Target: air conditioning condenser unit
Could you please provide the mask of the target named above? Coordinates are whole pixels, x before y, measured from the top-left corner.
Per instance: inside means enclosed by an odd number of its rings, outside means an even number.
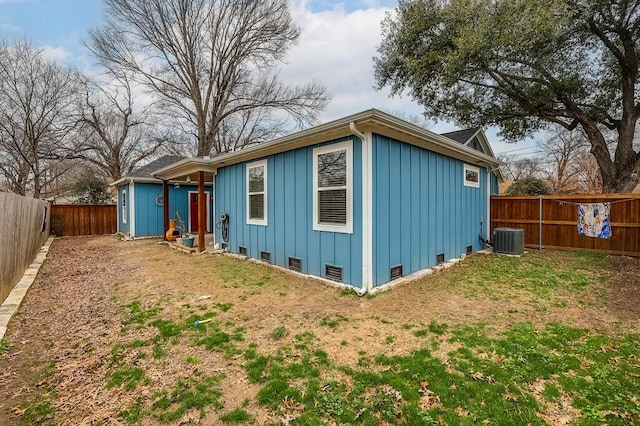
[[[524,230],[517,228],[494,228],[494,252],[498,253],[516,255],[522,255],[524,252]]]

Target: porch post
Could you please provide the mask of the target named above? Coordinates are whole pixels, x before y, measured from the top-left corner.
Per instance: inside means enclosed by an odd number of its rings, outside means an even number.
[[[163,180],[163,231],[164,229],[163,236],[163,240],[167,240],[166,234],[169,229],[169,188],[167,180]]]
[[[198,252],[203,252],[205,249],[205,234],[207,229],[206,214],[207,201],[205,200],[204,181],[205,178],[204,171],[199,171],[198,174]]]

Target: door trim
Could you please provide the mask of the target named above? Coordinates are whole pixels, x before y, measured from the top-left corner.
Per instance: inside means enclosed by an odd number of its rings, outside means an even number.
[[[207,228],[206,232],[209,233],[211,232],[211,215],[210,217],[211,201],[210,203],[211,198],[210,191],[205,191],[206,207],[206,222]],[[190,233],[192,232],[191,215],[191,194],[198,194],[198,191],[188,191],[188,195],[187,199],[188,203],[188,222],[187,227]]]

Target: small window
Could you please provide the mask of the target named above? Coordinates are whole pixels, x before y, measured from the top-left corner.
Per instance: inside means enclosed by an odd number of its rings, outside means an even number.
[[[465,164],[464,165],[464,186],[479,188],[480,186],[480,169],[477,167]]]
[[[126,224],[127,222],[127,192],[126,190],[122,190],[121,200],[122,208],[122,215],[121,213],[122,219],[122,223]]]
[[[313,230],[336,232],[351,233],[353,225],[352,174],[352,141],[349,141],[313,149],[313,187],[314,191],[313,210]]]
[[[267,225],[267,159],[253,163],[247,164],[247,223],[257,225]]]

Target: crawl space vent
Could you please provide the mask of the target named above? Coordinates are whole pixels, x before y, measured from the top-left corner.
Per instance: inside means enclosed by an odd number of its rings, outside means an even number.
[[[221,246],[222,250],[227,251],[228,247],[228,244],[226,243],[222,243]]]
[[[390,280],[393,280],[399,278],[403,276],[403,267],[402,265],[398,265],[393,267],[390,269]]]
[[[445,257],[444,253],[438,253],[436,257],[436,264],[439,265],[443,264],[445,260]]]
[[[473,250],[472,245],[468,245],[466,249],[466,253],[467,255],[472,254]]]
[[[342,267],[334,266],[330,265],[326,265],[325,272],[326,277],[329,279],[336,281],[342,281]]]
[[[271,256],[270,252],[265,251],[261,251],[260,254],[260,260],[262,261],[270,264],[271,262]]]
[[[297,272],[301,272],[301,259],[292,257],[288,257],[288,266],[290,270]]]
[[[238,253],[242,255],[247,256],[247,248],[244,246],[239,246],[238,251]]]

